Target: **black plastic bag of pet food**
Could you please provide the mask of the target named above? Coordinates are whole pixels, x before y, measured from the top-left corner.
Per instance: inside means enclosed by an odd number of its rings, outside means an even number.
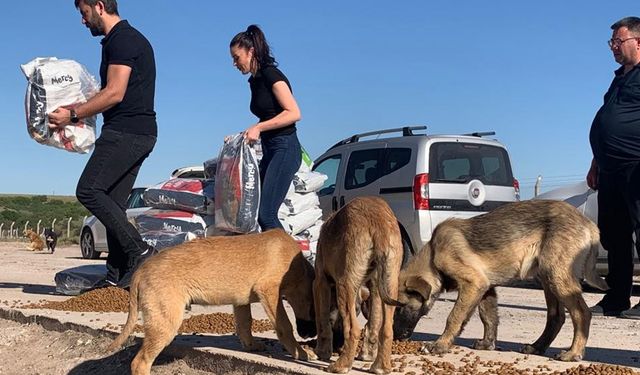
[[[192,232],[178,232],[156,231],[150,231],[148,232],[141,233],[141,236],[144,241],[155,248],[156,250],[161,251],[167,248],[175,246],[194,239],[198,238],[199,236]]]
[[[75,267],[60,271],[55,274],[54,279],[56,286],[56,292],[65,295],[77,295],[89,289],[99,281],[105,278],[107,273],[106,265],[102,264],[97,265],[86,265]]]
[[[217,158],[213,158],[208,160],[203,163],[204,173],[205,178],[210,179],[214,179],[216,174],[217,166]]]
[[[242,132],[234,135],[225,137],[224,143],[218,157],[215,181],[215,225],[217,229],[239,233],[248,233],[258,231],[259,227],[257,220],[260,198],[260,182],[258,161],[255,151],[252,146],[244,142],[244,138]]]
[[[173,210],[151,209],[142,214],[132,218],[133,223],[137,230],[141,233],[156,231],[171,232],[175,233],[186,232],[191,232],[200,237],[204,237],[206,228],[213,224],[213,216],[209,215],[202,215],[190,212],[177,210]]]
[[[149,206],[155,208],[183,210],[200,214],[213,214],[214,210],[214,180],[210,179],[196,179],[174,178],[146,189],[143,194],[143,200]]]

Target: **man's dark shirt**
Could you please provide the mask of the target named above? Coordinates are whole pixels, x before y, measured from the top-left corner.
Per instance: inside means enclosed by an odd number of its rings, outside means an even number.
[[[106,87],[107,81],[107,71],[109,64],[130,66],[131,71],[125,95],[121,102],[103,113],[104,119],[103,129],[110,129],[134,134],[157,135],[156,114],[154,110],[155,83],[156,73],[155,62],[153,50],[148,40],[138,31],[129,25],[125,19],[116,24],[102,41],[102,60],[100,68],[100,75],[102,88]]]
[[[284,81],[291,91],[291,86],[287,78],[280,70],[273,66],[268,66],[259,70],[256,75],[249,78],[250,87],[252,92],[250,107],[251,112],[258,117],[261,122],[268,120],[273,118],[283,111],[283,110],[273,92],[272,85],[279,81]],[[294,124],[285,127],[261,132],[261,138],[268,138],[280,135],[286,135],[294,133],[296,129]]]
[[[596,114],[591,127],[590,136],[590,141],[594,157],[599,168],[604,171],[614,171],[631,162],[640,162],[640,64],[623,76],[623,67],[616,70],[614,78],[604,98],[604,104]]]

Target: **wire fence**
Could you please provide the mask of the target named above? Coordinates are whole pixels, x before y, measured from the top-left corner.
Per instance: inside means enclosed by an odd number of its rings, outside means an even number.
[[[58,240],[67,240],[64,242],[77,242],[80,235],[80,231],[85,220],[86,216],[77,218],[71,217],[59,219],[55,218],[49,222],[41,219],[36,222],[27,221],[25,222],[0,222],[0,241],[15,241],[24,239],[28,229],[30,229],[44,238],[45,229],[49,229],[55,232],[58,236]]]

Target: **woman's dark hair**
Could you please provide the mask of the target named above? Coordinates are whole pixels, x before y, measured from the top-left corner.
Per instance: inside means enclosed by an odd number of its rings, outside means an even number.
[[[277,66],[277,63],[275,59],[272,55],[268,44],[264,34],[260,28],[256,25],[249,25],[246,30],[237,34],[230,42],[230,48],[236,46],[247,49],[248,50],[252,48],[254,49],[252,65],[255,61],[257,65],[255,70],[268,66]]]

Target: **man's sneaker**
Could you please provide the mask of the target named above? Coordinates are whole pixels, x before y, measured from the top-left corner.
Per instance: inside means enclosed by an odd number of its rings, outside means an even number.
[[[118,287],[128,290],[131,282],[132,277],[134,273],[139,267],[142,264],[149,258],[158,253],[158,252],[154,247],[149,245],[146,250],[141,253],[129,261],[128,269],[120,279],[117,284]]]
[[[620,317],[622,310],[605,310],[602,306],[597,304],[590,308],[590,309],[592,316],[607,316]]]
[[[89,288],[83,291],[84,292],[92,291],[93,290],[111,287],[115,286],[118,284],[116,282],[108,278],[103,278],[95,283]]]
[[[630,319],[639,319],[640,321],[640,303],[639,303],[627,310],[621,312],[620,317]]]

